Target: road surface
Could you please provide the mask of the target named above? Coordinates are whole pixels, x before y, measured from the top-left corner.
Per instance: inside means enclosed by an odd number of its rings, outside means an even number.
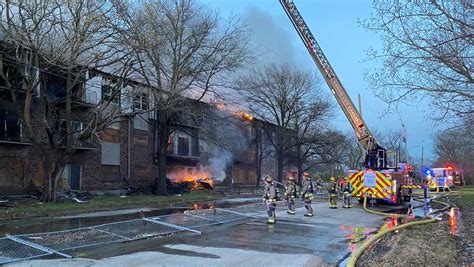
[[[355,245],[351,244],[350,238],[362,232],[368,233],[374,231],[384,223],[383,217],[366,213],[359,207],[348,209],[340,208],[336,210],[329,209],[327,203],[312,204],[316,215],[311,218],[304,217],[304,208],[297,208],[297,215],[287,215],[283,205],[278,205],[277,220],[276,225],[267,225],[265,218],[253,218],[244,220],[237,223],[202,228],[202,234],[198,236],[192,235],[176,236],[100,246],[68,252],[74,259],[63,259],[35,260],[15,263],[7,266],[115,266],[233,266],[306,266],[337,265],[347,258]]]

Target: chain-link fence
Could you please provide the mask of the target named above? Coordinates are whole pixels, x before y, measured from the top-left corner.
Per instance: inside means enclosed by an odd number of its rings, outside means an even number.
[[[22,260],[30,259],[44,256],[52,254],[52,252],[49,252],[32,247],[15,241],[8,238],[0,238],[0,264]]]
[[[41,257],[46,255],[57,254],[66,257],[72,257],[62,252],[66,250],[113,243],[118,242],[137,240],[146,238],[166,236],[176,234],[182,232],[190,232],[194,234],[202,234],[196,228],[226,223],[241,220],[246,218],[255,217],[251,212],[243,212],[246,208],[244,207],[235,209],[219,209],[197,210],[187,211],[183,214],[176,214],[160,216],[149,218],[124,221],[62,231],[28,234],[10,236],[6,238],[0,238],[0,265],[2,264]],[[256,211],[258,210],[262,211],[263,206],[259,205],[255,207],[246,207],[250,210]]]
[[[218,222],[221,223],[225,223],[243,219],[249,217],[245,215],[245,214],[233,212],[228,210],[222,209],[209,209],[205,210],[198,210],[186,211],[185,214],[187,215],[205,219]]]
[[[220,224],[221,222],[206,218],[203,217],[193,216],[185,214],[174,214],[170,215],[167,215],[150,218],[153,220],[180,226],[188,228],[193,229],[205,226],[215,225],[216,224]]]

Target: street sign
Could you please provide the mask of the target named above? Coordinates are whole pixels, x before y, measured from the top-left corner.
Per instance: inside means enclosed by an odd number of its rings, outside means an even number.
[[[374,172],[368,172],[364,173],[364,186],[367,187],[372,188],[376,187],[376,173]]]

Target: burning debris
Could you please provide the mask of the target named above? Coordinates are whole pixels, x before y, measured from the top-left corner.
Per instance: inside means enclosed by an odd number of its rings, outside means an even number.
[[[213,180],[208,172],[202,172],[196,171],[198,172],[189,173],[185,171],[174,171],[168,174],[169,178],[167,182],[168,191],[172,193],[181,193],[198,190],[213,190],[214,181]]]

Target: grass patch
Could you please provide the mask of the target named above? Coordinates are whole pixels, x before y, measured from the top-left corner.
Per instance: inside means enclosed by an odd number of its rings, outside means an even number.
[[[363,254],[357,263],[358,266],[369,266],[373,267],[394,266],[461,266],[461,238],[456,236],[451,236],[449,226],[446,221],[414,226],[402,230],[398,233],[390,233],[384,237],[377,243]]]
[[[459,188],[461,189],[454,194],[459,197],[457,199],[456,201],[457,205],[461,207],[474,207],[474,186],[470,185],[471,186],[466,186]]]
[[[40,203],[34,200],[27,200],[15,202],[13,207],[0,209],[0,220],[6,220],[35,217],[44,217],[54,215],[67,214],[100,210],[139,207],[145,207],[157,208],[166,207],[171,204],[195,202],[202,201],[219,199],[223,196],[212,192],[202,191],[196,191],[180,195],[165,196],[143,195],[131,196],[124,198],[117,196],[95,196],[86,203],[67,202],[47,203]]]

